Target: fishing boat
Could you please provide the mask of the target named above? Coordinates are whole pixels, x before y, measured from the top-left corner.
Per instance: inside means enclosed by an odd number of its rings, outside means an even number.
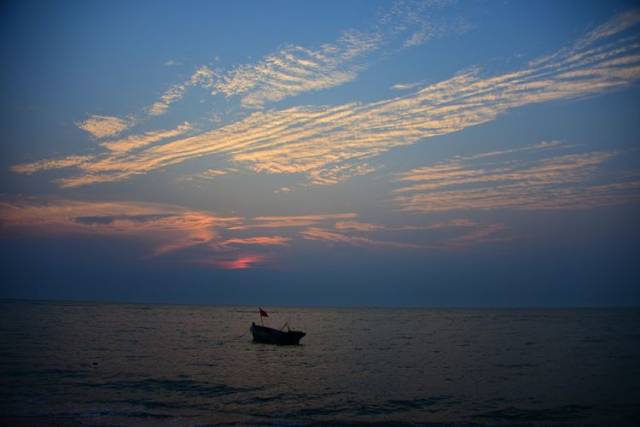
[[[264,326],[264,324],[260,325],[256,325],[253,321],[250,330],[253,336],[254,343],[255,342],[280,345],[298,345],[300,340],[307,334],[303,332],[290,330],[288,323],[285,323],[280,330]],[[261,323],[263,317],[269,317],[268,313],[260,307],[259,312]],[[286,325],[287,331],[283,331]]]
[[[252,334],[255,342],[280,345],[298,345],[300,340],[307,334],[303,332],[291,330],[284,331],[264,326],[257,325],[253,322],[250,330]]]

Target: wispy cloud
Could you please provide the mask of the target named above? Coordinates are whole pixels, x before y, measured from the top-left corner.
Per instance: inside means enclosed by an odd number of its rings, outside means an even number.
[[[283,236],[256,236],[244,238],[232,238],[224,241],[219,244],[222,246],[247,245],[274,246],[284,246],[288,245],[291,239]]]
[[[137,242],[145,251],[140,261],[153,262],[177,262],[229,269],[246,269],[281,261],[303,241],[313,241],[323,245],[338,245],[390,250],[440,250],[459,249],[502,239],[500,233],[506,229],[498,224],[484,224],[462,219],[411,226],[398,226],[360,222],[356,213],[289,216],[274,216],[250,218],[218,216],[206,211],[198,211],[173,205],[123,201],[79,201],[60,199],[27,198],[0,201],[0,236],[17,233],[30,235],[36,238],[65,238],[69,236],[88,236]],[[271,232],[277,228],[277,235]]]
[[[177,84],[171,87],[161,96],[159,100],[152,104],[148,109],[149,116],[157,116],[165,114],[168,110],[170,105],[182,99],[189,87],[196,87],[212,88],[216,73],[212,69],[205,65],[203,65],[196,69],[189,79],[179,84]]]
[[[340,221],[335,223],[335,228],[338,230],[347,230],[368,231],[373,231],[378,230],[383,228],[381,225],[361,222],[357,221]]]
[[[108,163],[128,158],[130,152],[140,149],[161,141],[177,137],[193,130],[192,125],[186,122],[173,129],[147,132],[143,134],[131,135],[122,139],[104,141],[100,145],[113,153],[111,159],[104,164],[108,169]],[[29,174],[42,171],[74,167],[79,168],[95,168],[96,157],[87,155],[86,156],[72,155],[58,159],[48,159],[30,163],[12,165],[11,170],[18,173]]]
[[[224,217],[201,211],[196,211],[173,205],[122,201],[112,201],[98,202],[31,198],[0,201],[0,213],[1,233],[27,233],[35,237],[98,236],[104,238],[128,239],[143,243],[147,248],[145,258],[156,260],[170,256],[183,262],[228,269],[245,269],[268,262],[268,255],[259,252],[264,248],[289,246],[292,238],[280,235],[242,235],[232,229],[247,220],[241,217]]]
[[[144,147],[163,140],[177,137],[193,130],[193,126],[187,122],[185,122],[174,129],[168,130],[153,131],[138,135],[132,135],[126,138],[122,139],[102,142],[100,145],[113,152],[124,153]]]
[[[81,201],[61,199],[25,198],[27,199],[0,200],[0,221],[2,234],[21,233],[31,234],[35,237],[96,236],[107,238],[129,239],[141,242],[146,246],[146,258],[155,259],[171,255],[179,260],[222,268],[249,268],[255,264],[264,264],[269,257],[264,252],[265,248],[281,248],[291,245],[295,238],[301,239],[300,229],[315,224],[330,226],[342,219],[355,218],[356,214],[327,214],[292,216],[273,216],[251,218],[218,216],[208,212],[189,209],[174,205],[123,201]],[[278,229],[286,234],[263,234],[265,229]],[[259,230],[257,235],[252,230]]]
[[[416,82],[414,83],[401,83],[395,84],[391,86],[391,89],[400,91],[403,90],[410,90],[424,85],[424,83],[420,82]]]
[[[404,211],[428,213],[462,210],[483,210],[506,209],[526,210],[539,209],[577,209],[623,203],[640,199],[638,188],[638,177],[632,178],[625,177],[621,183],[618,176],[610,177],[601,172],[603,164],[618,154],[614,152],[593,152],[566,154],[554,153],[540,159],[527,161],[510,159],[508,155],[522,150],[536,149],[542,152],[549,144],[540,144],[517,150],[507,150],[454,159],[429,166],[417,168],[398,175],[396,180],[403,186],[395,190],[394,202]],[[598,181],[604,179],[610,184],[617,184],[616,190],[604,191]]]
[[[232,227],[233,230],[264,229],[275,229],[294,228],[307,227],[319,224],[331,223],[332,224],[338,221],[357,218],[359,216],[355,213],[340,213],[338,214],[318,214],[314,215],[280,216],[260,216],[255,218],[251,221],[241,225]]]
[[[490,223],[486,224],[466,219],[456,219],[448,221],[409,226],[405,225],[391,225],[364,223],[356,221],[347,221],[337,222],[332,229],[319,227],[309,227],[299,232],[303,239],[334,245],[343,245],[359,247],[406,249],[411,250],[435,250],[439,251],[455,249],[465,249],[482,244],[508,240],[512,237],[507,234],[508,228],[505,224]]]
[[[494,120],[501,114],[521,106],[563,99],[575,99],[629,86],[640,80],[640,43],[637,33],[628,33],[630,26],[618,26],[623,30],[590,41],[590,35],[575,44],[580,48],[561,51],[552,58],[519,71],[483,78],[478,70],[467,71],[442,82],[429,85],[405,96],[369,103],[352,103],[328,107],[298,107],[254,113],[243,119],[211,131],[153,146],[126,157],[116,156],[110,152],[97,157],[94,161],[79,164],[80,175],[59,180],[59,185],[67,187],[122,180],[202,156],[222,155],[239,165],[245,165],[259,173],[284,174],[304,174],[312,184],[334,184],[353,176],[371,172],[374,168],[368,160],[395,147],[416,143],[425,139],[458,131]]]
[[[307,92],[331,88],[353,81],[367,67],[366,60],[369,54],[378,51],[398,38],[408,37],[402,43],[404,47],[417,46],[451,31],[460,32],[467,28],[460,19],[450,21],[434,19],[432,12],[450,5],[449,1],[420,1],[416,2],[397,2],[373,25],[374,29],[361,31],[353,29],[343,31],[337,40],[313,47],[290,44],[266,55],[257,62],[239,65],[227,71],[213,70],[208,66],[201,66],[188,80],[170,87],[147,111],[153,116],[165,114],[173,103],[181,99],[189,88],[197,86],[210,89],[212,95],[220,94],[226,98],[239,97],[241,105],[246,108],[261,108],[268,103],[275,102]],[[175,61],[171,60],[164,65],[175,65]]]
[[[5,232],[18,231],[37,232],[38,235],[58,235],[63,234],[96,235],[107,237],[134,238],[148,242],[152,248],[150,255],[157,256],[200,245],[213,243],[218,240],[220,231],[240,223],[243,219],[236,217],[222,217],[199,211],[194,211],[176,206],[148,203],[115,201],[101,202],[26,199],[22,200],[0,202],[0,216]]]
[[[124,119],[112,116],[92,115],[88,119],[76,123],[77,127],[89,133],[96,138],[103,138],[113,136],[118,134],[129,128],[134,122],[130,119]]]
[[[82,156],[74,155],[59,159],[47,159],[31,163],[13,165],[10,169],[14,172],[23,174],[27,174],[54,169],[59,169],[78,166],[93,159],[93,156]]]
[[[254,268],[267,262],[267,257],[263,255],[243,255],[236,257],[213,257],[199,260],[195,262],[197,264],[213,266],[213,267],[230,270],[244,270]]]
[[[378,240],[360,236],[355,236],[337,232],[315,227],[311,227],[304,230],[300,233],[304,239],[322,241],[337,244],[345,244],[355,246],[391,247],[413,249],[417,249],[424,248],[424,246],[411,243]]]
[[[443,245],[448,248],[460,249],[464,249],[482,244],[506,241],[512,240],[511,236],[505,233],[509,228],[503,224],[487,224],[473,229],[459,236],[449,238],[444,241]]]
[[[448,32],[462,33],[467,31],[470,26],[466,21],[461,18],[445,20],[436,18],[437,12],[450,6],[456,2],[449,0],[428,0],[426,1],[396,1],[390,9],[382,17],[380,21],[380,25],[384,26],[388,32],[397,35],[402,36],[402,46],[408,48],[421,45],[434,38],[437,38]]]
[[[314,50],[299,46],[290,46],[269,55],[256,64],[239,66],[216,81],[213,89],[227,97],[240,95],[242,105],[251,108],[262,107],[265,102],[273,102],[305,92],[329,88],[340,85],[353,80],[362,66],[357,61],[370,52],[378,48],[382,39],[379,34],[350,31],[343,34],[337,42],[323,45],[318,49]]]

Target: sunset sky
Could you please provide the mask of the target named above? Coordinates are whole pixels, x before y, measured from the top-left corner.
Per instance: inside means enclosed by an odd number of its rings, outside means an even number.
[[[183,303],[282,305],[484,306],[570,306],[639,304],[640,184],[640,8],[631,1],[442,1],[426,1],[48,2],[14,1],[0,5],[1,84],[0,215],[1,297]]]

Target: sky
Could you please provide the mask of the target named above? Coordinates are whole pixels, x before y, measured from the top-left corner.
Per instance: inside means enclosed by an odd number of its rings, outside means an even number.
[[[638,245],[640,241],[640,159],[638,137],[640,114],[640,6],[630,1],[420,1],[347,1],[300,2],[278,0],[219,2],[114,1],[4,2],[0,6],[0,52],[4,59],[0,74],[0,228],[1,298],[85,300],[133,302],[319,306],[419,306],[502,307],[627,306],[640,304]]]

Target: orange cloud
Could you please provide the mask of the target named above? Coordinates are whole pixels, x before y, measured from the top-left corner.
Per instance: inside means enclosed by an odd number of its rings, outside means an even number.
[[[357,236],[351,236],[315,227],[310,227],[299,233],[304,239],[311,240],[322,241],[332,243],[338,243],[359,246],[388,247],[411,249],[425,248],[425,246],[408,243],[389,241],[383,241]]]
[[[103,138],[119,134],[130,127],[134,123],[129,119],[127,120],[111,116],[93,115],[84,121],[76,123],[79,128],[89,133],[96,138]]]
[[[366,223],[355,221],[339,221],[341,222],[336,222],[335,227],[338,230],[347,230],[368,231],[372,231],[382,229],[383,227],[379,225],[375,224]]]
[[[151,146],[126,156],[108,152],[76,165],[80,174],[56,181],[61,187],[72,187],[94,183],[119,181],[204,156],[222,155],[259,173],[282,174],[304,174],[312,184],[328,185],[374,171],[368,160],[395,147],[418,143],[425,139],[458,131],[494,120],[501,114],[517,107],[556,100],[584,97],[630,86],[640,80],[640,61],[638,35],[623,32],[638,24],[637,13],[620,15],[572,45],[531,63],[523,69],[495,76],[483,77],[478,70],[472,70],[399,97],[368,103],[351,103],[328,107],[303,106],[254,113],[238,121],[204,133]],[[259,103],[271,96],[259,90],[253,94],[264,93],[254,101]],[[30,170],[27,166],[13,170]]]
[[[147,146],[151,144],[182,135],[192,130],[193,129],[192,125],[186,122],[173,129],[148,132],[140,135],[132,135],[126,138],[122,139],[102,142],[100,145],[113,152],[124,153]]]
[[[639,199],[640,195],[635,191],[637,176],[605,176],[602,171],[603,164],[616,156],[617,152],[593,152],[553,155],[537,160],[527,161],[505,158],[499,161],[495,159],[513,153],[512,149],[451,160],[430,166],[420,167],[397,175],[396,181],[404,185],[393,192],[398,195],[393,199],[403,211],[428,213],[461,210],[524,209],[528,210],[543,209],[578,209],[624,203]],[[597,179],[609,181],[607,188],[594,184]],[[537,145],[540,150],[548,153],[549,146]],[[491,157],[491,163],[486,163],[487,157]],[[562,145],[554,145],[558,149],[563,149]]]
[[[340,214],[326,214],[310,215],[288,216],[266,216],[256,217],[249,223],[232,227],[233,230],[241,230],[267,228],[294,228],[305,227],[317,224],[334,222],[339,220],[352,219],[357,217],[357,214],[353,213],[344,213]]]
[[[220,243],[221,246],[246,245],[273,246],[286,246],[291,239],[286,237],[280,236],[252,236],[254,237],[242,238],[234,238],[226,240]]]
[[[231,259],[215,259],[208,261],[203,261],[199,263],[211,265],[219,268],[233,270],[241,270],[253,268],[258,265],[262,264],[266,261],[266,257],[259,255],[244,255],[239,257]]]
[[[28,199],[19,201],[0,202],[0,217],[5,232],[19,231],[26,232],[35,232],[39,235],[66,235],[71,234],[138,239],[147,242],[152,247],[151,256],[157,256],[204,244],[210,244],[218,240],[220,233],[233,225],[241,223],[243,219],[236,217],[220,217],[205,212],[189,210],[178,206],[148,203],[112,201],[106,202],[92,202],[65,200],[44,200]]]

